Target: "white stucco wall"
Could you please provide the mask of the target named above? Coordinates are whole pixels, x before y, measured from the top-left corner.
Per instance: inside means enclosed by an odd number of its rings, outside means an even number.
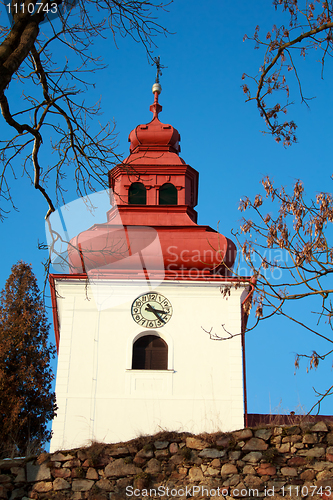
[[[172,302],[173,316],[163,327],[155,329],[142,328],[134,322],[131,313],[132,299],[144,293],[140,281],[104,280],[99,284],[99,294],[107,296],[111,291],[122,298],[116,306],[104,310],[96,306],[93,293],[85,281],[70,279],[56,279],[57,300],[60,329],[60,342],[56,389],[58,414],[53,423],[54,434],[51,443],[51,451],[88,444],[90,440],[116,442],[130,439],[142,434],[149,434],[162,430],[188,431],[195,433],[233,430],[243,427],[243,383],[241,335],[226,341],[213,341],[204,330],[226,337],[226,330],[233,334],[241,332],[241,302],[249,291],[245,283],[238,288],[232,287],[230,297],[224,299],[220,289],[222,282],[165,281],[155,289]],[[133,342],[145,331],[149,334],[159,334],[168,343],[168,371],[131,370]]]

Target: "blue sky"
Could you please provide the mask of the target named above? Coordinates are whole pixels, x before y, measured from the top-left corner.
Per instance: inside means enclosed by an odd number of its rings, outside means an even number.
[[[295,104],[288,113],[298,124],[297,132],[299,143],[286,150],[268,135],[260,132],[265,127],[253,103],[246,103],[241,87],[243,72],[255,75],[262,62],[263,54],[261,50],[255,50],[252,41],[243,41],[244,34],[251,35],[258,23],[264,34],[273,25],[288,21],[266,0],[242,1],[235,3],[222,0],[176,0],[158,19],[174,35],[156,37],[157,48],[155,52],[167,68],[163,71],[160,101],[163,107],[160,120],[175,126],[181,134],[181,157],[199,172],[199,186],[198,223],[216,228],[219,220],[219,231],[230,238],[230,230],[239,228],[241,215],[237,207],[242,196],[253,196],[260,191],[260,181],[264,175],[272,175],[277,185],[291,186],[296,179],[302,179],[309,198],[321,191],[331,190],[332,164],[330,146],[333,108],[331,86],[333,71],[328,61],[323,81],[320,77],[320,54],[311,55],[305,62],[299,58],[299,69],[305,96],[316,97],[310,104],[310,109],[301,104],[295,83],[291,83]],[[304,362],[294,376],[294,358],[296,352],[309,352],[320,347],[316,338],[279,319],[273,318],[248,334],[246,342],[248,398],[248,411],[257,413],[301,411],[308,411],[315,400],[312,387],[324,391],[332,380],[331,359],[307,375]],[[96,85],[87,98],[92,102],[101,97],[103,114],[99,121],[116,120],[119,144],[118,153],[128,154],[128,134],[137,124],[151,121],[149,106],[153,100],[151,88],[155,78],[155,69],[149,66],[143,47],[129,38],[117,40],[118,49],[111,39],[92,45],[92,52],[103,57],[109,68],[96,75]],[[12,185],[12,192],[18,211],[12,212],[1,224],[1,253],[0,288],[4,286],[12,265],[21,259],[32,264],[41,286],[43,282],[43,261],[46,255],[37,248],[39,242],[45,242],[44,219],[46,206],[42,198],[27,181],[19,177]],[[67,202],[77,197],[70,181],[72,173],[68,171],[68,185]],[[332,397],[322,404],[322,414],[332,414]],[[18,99],[21,95],[13,87],[12,93]]]

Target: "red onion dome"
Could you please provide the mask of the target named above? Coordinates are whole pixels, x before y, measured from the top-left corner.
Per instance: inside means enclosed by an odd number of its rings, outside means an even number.
[[[168,151],[179,154],[180,150],[180,134],[173,126],[159,122],[158,115],[162,108],[158,101],[158,96],[161,90],[161,86],[158,84],[154,84],[153,89],[154,97],[154,102],[150,107],[150,109],[153,113],[153,120],[147,124],[138,125],[129,135],[130,149],[131,154],[143,151]]]

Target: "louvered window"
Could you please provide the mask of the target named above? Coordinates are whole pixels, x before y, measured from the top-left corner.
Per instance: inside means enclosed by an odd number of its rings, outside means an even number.
[[[168,364],[168,347],[165,341],[159,337],[152,335],[148,335],[140,338],[134,343],[133,348],[132,369],[143,370],[167,370]]]
[[[176,187],[171,183],[164,183],[159,189],[159,205],[177,205],[177,201],[178,195]]]
[[[146,188],[142,183],[138,182],[133,182],[129,188],[128,197],[128,203],[130,204],[145,205],[146,203]]]

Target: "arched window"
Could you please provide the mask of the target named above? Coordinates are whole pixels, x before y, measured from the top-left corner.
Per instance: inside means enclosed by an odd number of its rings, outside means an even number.
[[[146,335],[136,340],[133,346],[132,369],[143,370],[143,369],[150,370],[167,370],[168,366],[168,347],[165,341],[159,337],[154,335]]]
[[[144,185],[142,183],[138,182],[133,182],[129,188],[128,195],[128,203],[130,204],[145,205],[146,203],[146,189]]]
[[[164,183],[159,189],[159,205],[177,205],[177,190],[175,186],[173,184],[169,183]]]

